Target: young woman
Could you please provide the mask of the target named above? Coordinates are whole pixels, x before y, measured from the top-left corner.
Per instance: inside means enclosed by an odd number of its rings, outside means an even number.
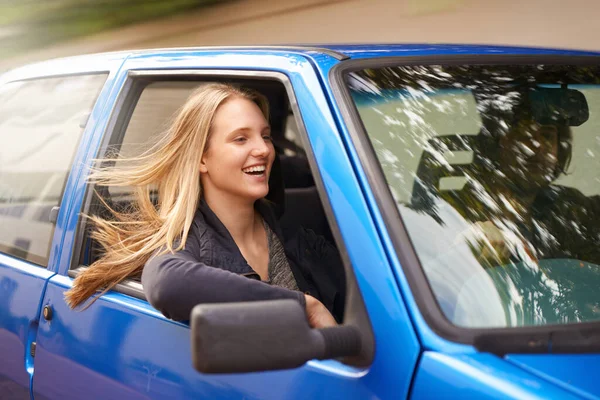
[[[104,249],[104,255],[76,278],[72,289],[65,294],[71,308],[80,305],[99,290],[105,292],[127,277],[141,275],[145,293],[150,303],[168,317],[177,320],[187,320],[193,307],[200,303],[235,302],[293,298],[305,308],[310,325],[317,328],[331,326],[342,319],[345,280],[341,263],[336,249],[311,231],[301,230],[292,237],[283,237],[267,195],[276,157],[268,121],[268,103],[262,95],[225,84],[205,84],[194,92],[182,108],[162,141],[138,158],[121,160],[118,168],[99,168],[90,177],[101,186],[133,186],[136,190],[136,200],[131,210],[120,212],[110,209],[114,217],[109,220],[91,216],[96,228],[93,237]],[[158,186],[158,205],[151,203],[150,190]]]

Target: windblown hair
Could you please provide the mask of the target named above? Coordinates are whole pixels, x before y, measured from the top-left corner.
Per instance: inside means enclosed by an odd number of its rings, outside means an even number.
[[[183,249],[202,193],[200,178],[200,161],[209,141],[214,116],[220,105],[233,98],[244,98],[256,103],[268,121],[268,102],[264,96],[256,92],[221,83],[203,84],[194,91],[179,111],[170,127],[158,143],[138,157],[119,159],[118,166],[108,167],[105,162],[115,160],[100,160],[100,166],[92,171],[88,179],[100,186],[117,187],[133,187],[135,199],[130,207],[123,211],[118,211],[108,205],[107,201],[101,200],[113,218],[106,219],[98,216],[89,216],[94,228],[91,236],[103,249],[103,255],[77,276],[71,289],[64,294],[67,302],[71,308],[79,306],[97,292],[105,293],[126,278],[140,275],[145,263],[155,254],[162,254]],[[152,188],[158,188],[158,204],[154,205],[150,197]]]

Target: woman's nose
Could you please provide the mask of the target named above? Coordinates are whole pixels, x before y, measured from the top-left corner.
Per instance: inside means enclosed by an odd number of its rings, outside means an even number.
[[[268,156],[271,150],[271,146],[261,137],[261,138],[254,141],[253,146],[252,152],[251,154],[256,157],[264,157]]]

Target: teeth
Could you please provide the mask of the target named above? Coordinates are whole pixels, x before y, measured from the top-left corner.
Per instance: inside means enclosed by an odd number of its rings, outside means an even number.
[[[266,168],[263,164],[262,166],[255,166],[243,169],[242,171],[246,173],[251,172],[263,172],[267,169]]]

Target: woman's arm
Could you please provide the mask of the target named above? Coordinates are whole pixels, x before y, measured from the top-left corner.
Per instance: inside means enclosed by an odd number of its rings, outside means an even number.
[[[303,293],[269,285],[263,282],[238,275],[234,273],[200,263],[184,250],[173,254],[169,253],[154,257],[145,265],[142,275],[142,282],[148,301],[168,318],[180,321],[189,320],[190,312],[195,305],[203,303],[217,303],[283,299],[296,299],[305,309],[306,301]]]

